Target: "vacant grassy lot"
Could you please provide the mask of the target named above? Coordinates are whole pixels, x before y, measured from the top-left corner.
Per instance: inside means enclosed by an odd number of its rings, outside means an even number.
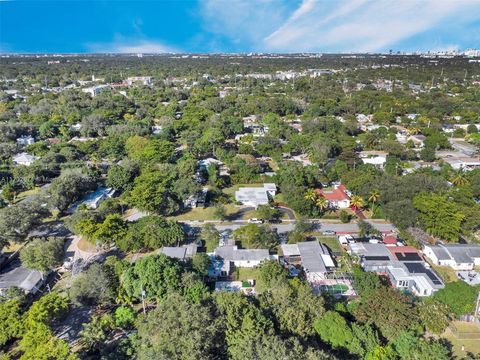
[[[197,221],[214,220],[216,219],[214,215],[215,208],[212,206],[205,208],[197,208],[191,209],[187,212],[176,216],[169,217],[169,219],[179,221],[186,220]],[[226,210],[227,216],[234,214],[239,211],[239,208],[232,204],[224,205]]]
[[[439,266],[433,265],[431,264],[436,273],[440,276],[445,283],[458,281],[459,280],[456,274],[455,270],[450,267],[446,266]]]
[[[448,328],[442,336],[444,338],[450,341],[453,346],[452,350],[454,355],[458,358],[462,358],[469,352],[480,356],[480,326],[477,324],[458,321],[454,321],[453,326]],[[462,352],[462,346],[464,346],[464,350]]]

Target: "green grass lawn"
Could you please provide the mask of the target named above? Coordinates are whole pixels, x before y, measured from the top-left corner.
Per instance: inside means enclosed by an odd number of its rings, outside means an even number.
[[[243,281],[253,279],[255,280],[255,292],[260,293],[266,289],[264,289],[264,285],[259,279],[259,269],[257,268],[236,268],[236,272],[237,280],[239,281]]]
[[[17,195],[15,199],[15,203],[17,203],[23,200],[28,196],[39,194],[41,189],[39,188],[41,187],[36,187],[33,189],[29,190],[22,192],[21,192]]]
[[[178,221],[187,220],[196,221],[215,220],[214,212],[215,210],[213,206],[205,208],[195,208],[188,211],[182,214],[170,217],[169,219]],[[236,213],[240,208],[232,204],[224,205],[226,210],[227,216]]]
[[[453,331],[449,327],[441,336],[451,342],[453,354],[458,358],[463,358],[469,352],[478,355],[480,354],[480,326],[473,323],[469,323],[457,321],[456,320],[453,324],[457,331]],[[462,346],[464,346],[464,350],[462,352]]]
[[[315,237],[322,243],[329,247],[332,251],[337,252],[341,252],[342,248],[340,244],[337,239],[337,236],[325,236],[320,233],[312,233],[311,235]]]

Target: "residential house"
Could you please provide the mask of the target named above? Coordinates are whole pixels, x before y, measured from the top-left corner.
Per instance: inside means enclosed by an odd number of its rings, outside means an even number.
[[[30,145],[35,143],[35,138],[29,135],[27,136],[21,136],[21,137],[16,139],[17,144],[23,146],[25,146]]]
[[[39,160],[41,158],[27,153],[21,153],[14,156],[13,157],[13,164],[16,165],[20,165],[29,166],[35,161]]]
[[[251,206],[256,208],[260,205],[268,205],[270,201],[275,197],[277,189],[275,183],[264,183],[262,187],[240,187],[235,193],[235,200],[247,206]]]
[[[110,188],[106,188],[100,187],[95,191],[88,194],[84,197],[81,203],[90,209],[97,209],[100,204],[107,199],[112,197],[115,193],[115,190],[114,190]]]
[[[152,77],[148,76],[136,76],[134,77],[128,77],[126,81],[127,85],[130,86],[134,85],[136,83],[140,83],[146,86],[148,86],[152,84]]]
[[[229,176],[230,172],[230,170],[226,165],[225,167],[224,163],[214,158],[208,158],[200,160],[199,160],[197,164],[200,172],[207,172],[208,167],[213,164],[217,166],[219,171],[219,175],[222,176]]]
[[[457,151],[467,156],[473,156],[479,152],[479,151],[478,147],[472,144],[470,144],[464,140],[463,139],[449,138],[450,145]]]
[[[480,266],[480,246],[476,244],[441,244],[439,245],[425,245],[423,249],[423,254],[428,258],[436,265],[445,266],[449,266],[456,270],[464,271],[473,270],[475,266]]]
[[[416,134],[418,135],[412,135],[408,137],[407,141],[412,141],[415,147],[418,148],[423,148],[424,146],[424,142],[426,138],[424,135]]]
[[[186,208],[190,208],[205,207],[208,193],[208,188],[204,187],[201,191],[196,194],[193,194],[187,198],[184,202],[184,207]]]
[[[96,97],[97,96],[102,92],[110,89],[110,86],[108,85],[98,85],[96,86],[90,87],[82,89],[82,92],[84,92],[88,94],[92,97]]]
[[[465,155],[465,154],[460,152],[454,151],[437,151],[436,154],[440,159],[446,163],[450,164],[451,167],[455,170],[461,170],[470,171],[475,169],[480,168],[480,158],[478,157]]]
[[[189,258],[192,258],[197,252],[198,247],[195,243],[191,243],[191,244],[184,245],[180,247],[162,247],[158,252],[159,254],[163,254],[167,256],[168,257],[177,259],[181,261],[185,261]]]
[[[27,294],[35,294],[40,288],[44,281],[41,273],[37,270],[28,269],[23,267],[19,264],[16,266],[10,266],[6,269],[0,272],[0,294],[13,287],[19,288],[20,289]]]
[[[321,279],[325,279],[328,273],[332,271],[335,267],[333,260],[330,255],[328,248],[324,245],[315,240],[315,241],[302,242],[294,244],[282,244],[281,247],[283,255],[283,259],[289,264],[294,265],[299,265],[303,268],[307,281],[313,283]]]
[[[379,151],[373,150],[375,151],[363,151],[359,153],[359,156],[364,164],[371,164],[376,166],[380,168],[384,168],[383,167],[386,162],[386,158],[387,160],[388,153],[383,151]]]
[[[351,193],[346,189],[345,185],[341,184],[339,185],[334,185],[332,190],[317,189],[316,192],[324,197],[328,201],[329,209],[346,209],[350,207]]]
[[[268,249],[240,249],[235,245],[225,245],[215,249],[214,253],[210,255],[211,261],[208,272],[210,277],[216,278],[229,276],[234,267],[241,267],[252,268],[260,265],[263,261],[272,260],[278,260],[278,255],[270,255]]]
[[[360,257],[360,264],[364,270],[377,273],[388,278],[393,287],[412,293],[416,296],[430,296],[436,291],[444,287],[443,282],[438,276],[422,258],[415,248],[407,246],[394,246],[381,243],[353,243],[348,245],[350,254],[354,254]]]

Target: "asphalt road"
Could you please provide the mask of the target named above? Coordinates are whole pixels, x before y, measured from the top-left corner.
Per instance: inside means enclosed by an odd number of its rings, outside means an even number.
[[[314,231],[322,232],[327,230],[336,232],[338,234],[353,234],[358,233],[358,225],[355,223],[342,224],[344,223],[335,223],[330,221],[314,220],[315,224]],[[237,220],[232,223],[212,222],[219,231],[228,230],[226,229],[235,230],[247,224],[247,221],[241,221]],[[382,233],[389,233],[395,230],[395,227],[390,223],[366,220],[368,222]],[[295,225],[295,221],[284,221],[283,223],[277,224],[269,224],[272,228],[276,229],[278,233],[285,233],[293,230]],[[201,226],[205,222],[183,222],[194,227]]]

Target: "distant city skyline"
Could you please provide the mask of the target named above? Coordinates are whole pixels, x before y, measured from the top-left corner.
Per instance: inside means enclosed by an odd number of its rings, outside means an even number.
[[[270,52],[275,53],[308,52],[380,52],[387,53],[390,49],[401,52],[462,50],[480,47],[480,0],[404,0],[395,2],[387,0],[293,0],[259,0],[147,1],[0,1],[0,53],[158,53],[169,52],[226,53]]]

